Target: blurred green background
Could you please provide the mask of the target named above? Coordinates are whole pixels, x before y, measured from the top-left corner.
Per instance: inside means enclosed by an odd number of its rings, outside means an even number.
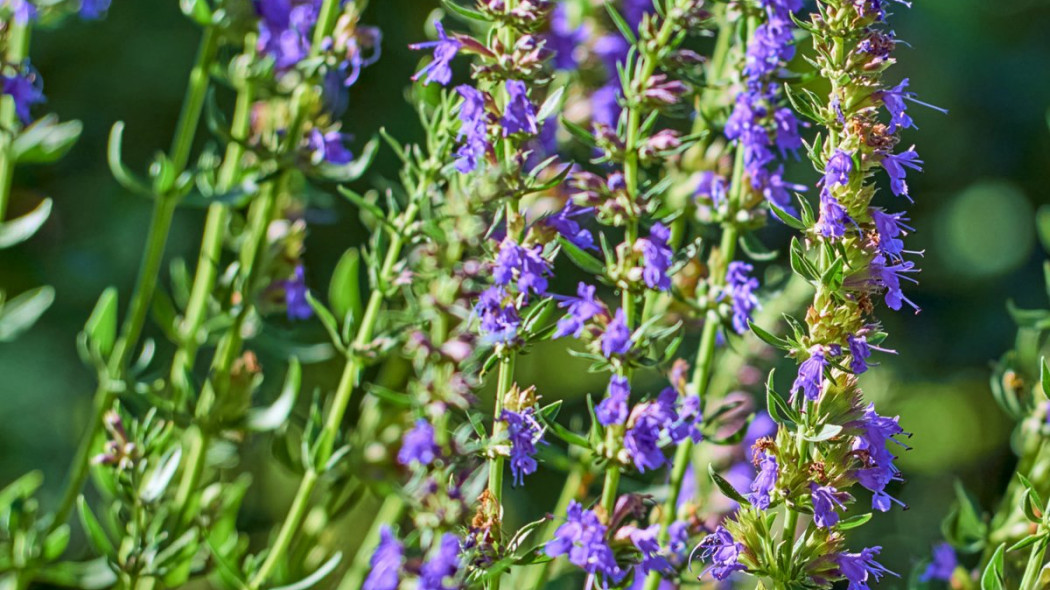
[[[903,572],[928,551],[951,497],[952,478],[959,476],[990,507],[1012,468],[1008,442],[1010,424],[988,393],[989,364],[1010,346],[1015,330],[1003,304],[1012,297],[1021,307],[1043,307],[1042,252],[1035,234],[1034,210],[1049,199],[1050,151],[1047,115],[1050,97],[1050,2],[1043,0],[917,0],[911,11],[895,7],[894,28],[911,46],[901,46],[892,76],[907,77],[922,99],[950,110],[949,117],[915,105],[911,108],[920,130],[905,133],[926,161],[926,173],[909,177],[915,205],[907,205],[916,230],[909,247],[925,251],[919,285],[906,291],[923,309],[921,314],[883,312],[896,356],[883,355],[883,366],[863,384],[882,412],[902,415],[901,424],[914,435],[900,465],[909,481],[897,491],[910,510],[896,510],[861,530],[859,543],[882,543],[887,567]],[[117,284],[125,302],[142,250],[150,203],[122,191],[111,178],[105,163],[106,136],[114,120],[127,122],[124,155],[133,167],[144,167],[155,150],[168,146],[199,31],[180,15],[176,2],[116,0],[106,21],[73,23],[34,35],[31,58],[44,77],[49,111],[84,121],[84,134],[75,149],[57,165],[19,169],[12,209],[18,213],[45,195],[55,198],[53,217],[32,241],[0,253],[0,284],[11,294],[45,283],[57,288],[57,302],[32,331],[0,349],[0,483],[33,468],[44,470],[50,494],[57,490],[89,410],[94,377],[78,361],[73,342],[100,291]],[[394,135],[409,140],[419,137],[417,121],[403,94],[419,57],[404,47],[423,37],[423,22],[436,3],[431,0],[377,0],[364,18],[384,31],[384,55],[379,65],[366,70],[353,92],[345,127],[357,136],[357,147],[383,123]],[[324,274],[348,245],[361,241],[360,228],[350,207],[339,201],[335,215],[315,220],[306,247],[312,287],[323,288]],[[543,349],[522,365],[521,381],[535,378],[549,399],[597,390],[573,359]],[[249,519],[262,527],[281,513],[287,502],[287,479],[273,469],[255,469],[262,492],[249,507]],[[189,209],[180,211],[168,248],[171,256],[195,257],[204,211]],[[396,165],[389,153],[382,154],[371,174],[393,177]],[[549,500],[514,495],[542,512]],[[793,179],[813,184],[812,172],[800,167]]]

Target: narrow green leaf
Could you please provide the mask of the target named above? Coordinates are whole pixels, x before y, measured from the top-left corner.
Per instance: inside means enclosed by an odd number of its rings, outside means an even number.
[[[298,359],[293,356],[290,360],[287,375],[280,394],[272,404],[265,408],[251,408],[246,415],[246,426],[251,430],[258,432],[273,431],[286,424],[297,400],[301,384],[301,367]]]
[[[467,8],[456,3],[451,0],[441,0],[441,4],[451,12],[470,21],[487,22],[491,20],[488,16],[483,13]]]
[[[82,123],[77,120],[61,122],[55,114],[48,114],[24,129],[15,139],[11,147],[13,157],[17,164],[51,163],[60,159],[71,149],[78,139],[82,131]]]
[[[360,271],[361,263],[360,253],[357,248],[351,248],[346,251],[337,263],[330,283],[328,301],[336,318],[345,318],[350,314],[356,321],[360,321],[363,311],[361,292],[361,275]]]
[[[604,2],[603,4],[613,22],[620,32],[630,45],[635,45],[637,42],[637,38],[632,29],[625,20],[613,6],[613,3],[609,2]]]
[[[8,248],[27,240],[34,235],[47,220],[51,212],[53,203],[51,199],[45,198],[30,212],[20,217],[4,222],[0,222],[0,249]]]
[[[740,238],[739,243],[744,252],[753,260],[760,261],[770,261],[775,259],[779,255],[777,251],[768,249],[752,232],[746,232]]]
[[[544,102],[541,106],[535,118],[539,121],[545,121],[561,108],[561,100],[565,87],[560,86],[548,95]]]
[[[760,327],[755,323],[749,320],[749,326],[752,332],[762,341],[776,348],[786,351],[792,349],[793,343],[785,339],[776,336]]]
[[[742,506],[750,506],[750,501],[742,495],[726,480],[715,471],[713,465],[708,463],[708,473],[712,480],[725,496],[737,502]]]
[[[181,447],[175,445],[164,454],[159,463],[153,470],[140,493],[140,497],[145,503],[150,503],[160,498],[164,493],[178,469],[181,459]]]
[[[803,435],[803,439],[813,442],[820,442],[831,439],[841,433],[843,429],[842,425],[828,424],[824,424],[820,431],[812,435]]]
[[[981,590],[1005,590],[1004,581],[1004,557],[1005,543],[999,545],[981,576]]]
[[[272,590],[307,590],[315,586],[331,573],[339,564],[342,558],[342,552],[337,552],[314,572],[308,576],[297,582],[287,585],[274,587]]]
[[[112,174],[119,184],[132,193],[152,198],[154,193],[151,187],[144,181],[135,176],[122,162],[121,147],[124,124],[121,120],[113,124],[109,138],[107,153],[107,160]]]
[[[604,264],[599,260],[584,250],[574,244],[564,236],[558,235],[559,243],[570,260],[582,270],[590,274],[601,276],[605,276],[606,269]]]
[[[108,357],[112,350],[116,339],[117,323],[117,291],[115,287],[110,287],[103,291],[85,325],[85,332],[90,342],[103,357]]]
[[[99,522],[91,510],[83,496],[82,495],[77,498],[77,505],[82,525],[90,543],[97,553],[113,558],[116,554],[115,548]]]
[[[55,291],[51,286],[42,286],[18,295],[5,302],[0,302],[0,342],[10,342],[33,326],[54,301]]]
[[[873,517],[873,513],[866,513],[847,518],[840,521],[836,526],[837,530],[844,531],[861,526],[869,521]]]

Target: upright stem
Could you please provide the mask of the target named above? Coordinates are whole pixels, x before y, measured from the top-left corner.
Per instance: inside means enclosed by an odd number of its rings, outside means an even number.
[[[16,112],[14,97],[4,96],[0,102],[0,222],[4,221],[9,201],[15,163],[12,148],[16,134],[16,130],[20,125]],[[28,55],[30,32],[29,24],[20,24],[12,20],[9,25],[6,50],[4,54],[4,61],[15,66],[20,66]]]
[[[115,385],[123,381],[128,360],[141,334],[155,287],[177,201],[173,195],[157,195],[147,239],[145,251],[127,315],[123,324],[120,337],[109,360],[107,375],[103,375],[94,397],[94,415],[76,453],[67,484],[50,526],[52,530],[63,524],[67,519],[89,471],[90,450],[102,424],[102,418],[117,393]],[[170,158],[178,177],[184,171],[199,121],[209,82],[208,72],[214,60],[218,45],[218,32],[212,27],[207,27],[204,32],[193,69],[190,74],[186,94],[172,143]]]

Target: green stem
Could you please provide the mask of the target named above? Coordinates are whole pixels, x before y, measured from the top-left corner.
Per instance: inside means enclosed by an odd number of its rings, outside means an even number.
[[[93,399],[95,410],[92,420],[78,447],[67,484],[50,526],[52,531],[66,522],[89,472],[90,452],[102,424],[102,418],[118,392],[112,384],[123,381],[128,359],[141,334],[156,284],[177,200],[170,195],[157,195],[147,239],[145,253],[121,333],[108,364],[108,375],[103,375]],[[171,160],[175,166],[176,176],[181,175],[189,157],[189,152],[197,129],[209,81],[208,72],[215,58],[218,44],[218,32],[209,26],[202,37],[195,64],[189,76],[189,83],[172,144]]]
[[[319,477],[317,471],[311,468],[304,475],[287,516],[272,547],[263,563],[249,582],[248,586],[252,590],[257,590],[268,579],[290,545],[293,538],[305,516],[309,507],[309,501]]]
[[[16,136],[16,129],[20,124],[16,111],[13,97],[3,96],[0,106],[0,151],[0,222],[4,221],[9,201],[12,185],[15,163],[12,151],[12,147]],[[28,55],[30,35],[30,29],[28,23],[22,25],[11,20],[7,34],[7,45],[3,61],[19,67]]]
[[[405,509],[405,502],[394,493],[386,497],[376,513],[371,526],[364,539],[358,548],[353,561],[350,567],[337,588],[337,590],[359,590],[369,571],[371,555],[378,544],[382,526],[399,520]]]
[[[553,513],[557,515],[565,514],[571,501],[576,499],[583,481],[584,469],[578,462],[572,468],[567,475]],[[555,561],[551,560],[539,565],[533,570],[534,574],[531,580],[522,586],[535,590],[541,590],[545,584]],[[542,533],[538,538],[542,540],[551,539],[560,524],[552,521],[545,525]]]
[[[1024,574],[1018,590],[1037,590],[1038,586],[1038,578],[1042,568],[1047,548],[1047,540],[1045,539],[1037,542],[1032,546]],[[1043,535],[1047,533],[1040,531]]]

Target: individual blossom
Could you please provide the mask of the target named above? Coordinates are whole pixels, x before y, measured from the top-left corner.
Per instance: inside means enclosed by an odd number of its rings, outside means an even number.
[[[824,372],[828,364],[825,350],[822,346],[816,345],[809,350],[810,356],[800,364],[797,377],[790,390],[793,398],[796,393],[801,390],[809,401],[815,401],[819,398],[822,391],[824,380]]]
[[[832,186],[848,184],[850,175],[854,168],[852,158],[850,154],[838,148],[826,164],[824,174],[822,181],[824,191],[828,191]]]
[[[660,552],[661,548],[657,539],[660,529],[660,524],[654,524],[644,529],[636,528],[631,531],[629,536],[632,543],[641,554],[642,558],[640,565],[642,571],[646,576],[652,571],[667,573],[673,572],[670,562]]]
[[[458,171],[465,174],[476,170],[479,162],[483,159],[490,146],[488,136],[488,127],[489,117],[486,110],[484,94],[471,86],[461,85],[455,88],[457,92],[463,99],[458,116],[461,123],[457,138],[464,142],[457,151],[457,159],[454,165]]]
[[[566,297],[557,306],[567,309],[568,314],[558,321],[555,331],[551,338],[559,338],[569,335],[579,338],[583,334],[586,322],[604,311],[604,305],[595,298],[596,287],[580,282],[578,286],[577,297]]]
[[[919,307],[904,295],[901,286],[901,278],[917,284],[916,280],[905,275],[918,271],[912,261],[903,261],[895,263],[888,262],[884,254],[878,254],[872,260],[869,267],[871,282],[875,288],[885,290],[884,300],[889,309],[900,310],[904,302],[908,303],[918,313]]]
[[[411,44],[409,48],[415,50],[420,50],[433,48],[433,60],[411,77],[414,82],[424,75],[424,85],[436,82],[443,86],[451,82],[452,72],[450,64],[462,46],[461,42],[456,39],[447,36],[443,27],[439,21],[435,21],[434,25],[439,37],[434,41]]]
[[[635,466],[642,473],[662,467],[667,461],[659,445],[661,432],[669,424],[664,408],[659,402],[649,402],[637,406],[630,417],[627,430],[624,435],[624,447]]]
[[[695,444],[700,442],[703,438],[702,429],[702,401],[699,395],[694,394],[686,396],[678,407],[672,423],[667,426],[667,430],[672,442],[677,445],[688,438]],[[672,391],[668,389],[664,392]]]
[[[782,62],[788,62],[794,55],[794,51],[791,21],[779,14],[774,13],[771,18],[757,27],[747,47],[744,71],[745,76],[753,80],[767,77],[774,73]]]
[[[906,101],[914,96],[914,93],[905,91],[909,84],[909,79],[905,78],[896,86],[892,88],[884,90],[879,93],[887,109],[891,115],[890,123],[886,131],[891,134],[896,132],[898,128],[905,129],[915,127],[914,121],[906,112],[907,108]]]
[[[673,253],[668,245],[670,234],[670,229],[658,222],[652,226],[649,237],[638,240],[643,257],[643,269],[642,274],[645,284],[650,288],[667,291],[670,287],[671,283],[668,271],[671,265]]]
[[[870,214],[875,224],[876,231],[878,235],[877,251],[890,258],[898,259],[904,252],[904,245],[901,236],[914,229],[906,224],[908,218],[902,213],[888,213],[880,209],[872,208]]]
[[[258,43],[260,50],[273,58],[275,67],[282,72],[290,70],[309,54],[311,41],[311,32],[316,22],[319,6],[311,1],[259,0],[253,4],[260,17]]]
[[[42,89],[39,76],[28,67],[26,71],[10,76],[2,76],[2,93],[11,97],[14,103],[16,114],[24,126],[32,121],[30,109],[33,105],[45,102],[45,98]]]
[[[816,228],[819,233],[826,238],[842,238],[845,234],[847,224],[851,221],[845,209],[833,194],[826,190],[821,193],[819,201],[819,217]]]
[[[898,470],[893,463],[897,457],[888,450],[888,443],[893,442],[904,448],[908,448],[895,437],[905,434],[898,422],[898,418],[890,418],[879,415],[874,408],[874,404],[869,404],[862,418],[856,425],[862,432],[853,440],[852,449],[862,460],[863,466],[855,472],[859,484],[873,492],[872,504],[875,509],[884,512],[889,511],[892,501],[904,505],[884,491],[886,486],[892,481],[901,479]]]
[[[83,19],[88,20],[95,20],[103,17],[110,7],[111,0],[81,0],[79,12],[79,16]]]
[[[481,293],[474,310],[475,314],[480,320],[480,327],[485,340],[490,343],[507,344],[513,341],[521,324],[521,319],[517,309],[511,305],[504,305],[505,291],[501,286],[491,286]]]
[[[624,578],[626,573],[617,563],[613,552],[606,540],[607,528],[593,511],[585,509],[573,499],[568,506],[566,522],[559,526],[552,540],[547,543],[544,549],[545,554],[551,557],[567,555],[569,561],[590,574],[601,576],[614,582],[618,582]]]
[[[394,536],[389,526],[383,525],[380,531],[380,541],[370,560],[370,571],[363,584],[362,590],[397,590],[401,575],[401,567],[404,561],[403,546]]]
[[[407,466],[412,464],[429,465],[435,460],[440,452],[440,448],[435,441],[435,431],[427,419],[419,418],[411,429],[404,434],[397,458],[399,464]]]
[[[838,566],[841,574],[848,582],[847,590],[870,590],[869,580],[873,578],[876,582],[887,573],[895,575],[873,559],[881,552],[881,547],[864,548],[860,553],[841,553],[831,557]]]
[[[309,319],[314,314],[308,300],[308,289],[305,283],[305,273],[302,265],[296,265],[292,278],[281,282],[284,292],[285,305],[287,317],[291,320],[302,320]]]
[[[932,553],[932,560],[919,578],[920,581],[925,582],[936,580],[947,582],[951,580],[953,574],[958,565],[958,560],[955,552],[951,545],[947,543],[940,543],[934,546]]]
[[[539,133],[534,104],[528,98],[526,85],[520,80],[506,80],[505,87],[508,97],[507,104],[501,122],[504,138],[514,133],[522,132],[532,135]]]
[[[515,485],[522,485],[524,481],[524,476],[534,473],[538,467],[535,458],[537,451],[536,445],[542,441],[543,429],[535,418],[535,408],[527,408],[518,413],[506,409],[501,412],[500,419],[507,424],[507,435],[511,446],[510,451],[510,466]]]
[[[758,468],[758,472],[754,480],[751,485],[751,492],[748,496],[748,500],[757,508],[765,511],[769,506],[771,502],[771,493],[775,487],[778,477],[778,466],[776,458],[771,454],[763,451],[759,456],[756,464]]]
[[[787,182],[783,177],[783,166],[779,166],[776,170],[770,171],[760,168],[752,177],[752,186],[761,193],[766,200],[780,209],[792,215],[796,215],[796,211],[792,203],[792,199],[789,190],[800,192],[805,192],[808,188],[800,184]]]
[[[454,590],[457,586],[448,581],[455,577],[460,565],[460,542],[457,536],[451,533],[444,533],[441,537],[436,550],[430,558],[421,566],[418,590]]]
[[[501,243],[500,248],[493,271],[493,278],[496,285],[505,286],[516,280],[516,285],[519,291],[523,293],[533,292],[538,295],[543,295],[547,293],[548,282],[546,276],[551,274],[550,263],[542,257],[542,245],[537,245],[530,247],[520,245],[508,237]]]
[[[739,558],[745,549],[743,545],[735,540],[725,527],[719,526],[714,533],[710,534],[700,543],[699,548],[702,549],[701,558],[712,562],[712,566],[707,569],[705,573],[710,572],[718,581],[724,581],[735,571],[745,571],[746,567],[739,563]]]
[[[853,499],[848,493],[839,491],[831,486],[820,486],[811,481],[810,486],[814,522],[818,528],[830,528],[839,522],[839,516],[836,510],[844,510],[846,501]]]
[[[773,114],[773,121],[775,133],[775,145],[781,153],[781,157],[786,157],[788,153],[797,153],[804,145],[799,130],[800,124],[792,109],[786,107],[782,107],[775,110]]]
[[[726,201],[728,193],[728,185],[726,180],[723,176],[711,171],[704,171],[699,174],[699,178],[694,195],[698,197],[708,199],[717,207]]]
[[[613,319],[608,325],[605,332],[601,338],[601,347],[603,354],[606,358],[610,358],[614,355],[623,355],[629,353],[631,346],[631,333],[626,324],[626,317],[622,308],[617,310]]]
[[[316,128],[310,131],[308,143],[316,161],[336,165],[342,165],[349,164],[354,158],[353,153],[344,146],[344,134],[337,131],[322,132]]]
[[[570,202],[564,207],[555,213],[543,218],[540,222],[558,233],[571,243],[579,248],[586,250],[596,249],[594,238],[590,231],[582,228],[577,218],[591,214],[594,209],[587,207],[579,207]]]
[[[849,334],[847,338],[848,347],[851,358],[851,370],[856,374],[863,374],[868,368],[867,360],[871,354],[871,347],[867,341],[866,336]]]
[[[890,178],[891,190],[895,196],[904,196],[911,200],[905,180],[906,172],[905,168],[910,168],[917,171],[921,171],[923,162],[919,157],[913,145],[907,150],[899,154],[889,154],[885,155],[881,162],[882,166],[886,171]]]
[[[734,329],[739,335],[748,332],[748,323],[752,316],[753,311],[759,308],[760,304],[754,292],[759,286],[759,281],[750,274],[753,270],[753,265],[740,261],[732,261],[727,265],[726,284],[719,298],[721,300],[728,298],[731,302],[733,314],[732,323]]]
[[[610,380],[607,395],[595,409],[596,415],[600,424],[607,426],[626,423],[628,415],[628,400],[630,392],[630,386],[628,381],[624,376],[614,375]]]

